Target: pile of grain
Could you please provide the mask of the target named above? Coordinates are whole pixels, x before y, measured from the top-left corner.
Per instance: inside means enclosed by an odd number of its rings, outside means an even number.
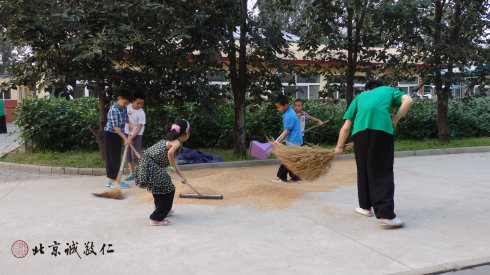
[[[273,208],[282,209],[288,207],[295,199],[308,192],[327,192],[332,189],[347,185],[356,185],[356,168],[354,160],[340,160],[332,163],[331,171],[326,175],[314,181],[304,181],[297,183],[272,183],[271,180],[276,178],[277,166],[252,167],[231,169],[215,169],[197,170],[184,172],[190,182],[197,190],[203,194],[223,194],[224,200],[203,200],[196,199],[180,198],[178,194],[183,193],[193,193],[190,189],[184,185],[177,179],[173,180],[176,187],[176,192],[174,203],[200,204],[215,205],[223,205],[243,204],[254,207],[261,208]],[[153,203],[153,197],[148,191],[136,188],[127,192],[134,195],[132,203]]]

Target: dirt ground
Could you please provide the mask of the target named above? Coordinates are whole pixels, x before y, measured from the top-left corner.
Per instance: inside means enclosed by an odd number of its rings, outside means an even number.
[[[176,192],[174,203],[179,204],[204,204],[222,206],[238,204],[242,204],[258,208],[271,208],[282,209],[288,207],[297,198],[305,193],[314,192],[327,192],[333,189],[349,185],[355,185],[357,180],[355,160],[338,160],[332,162],[331,166],[328,173],[314,181],[303,181],[296,183],[272,183],[271,179],[276,179],[277,165],[272,166],[237,168],[193,170],[184,172],[190,184],[202,194],[221,194],[225,198],[222,200],[213,200],[180,198],[179,193],[192,193],[192,190],[181,183],[177,177],[173,181],[176,187]],[[147,190],[136,188],[125,192],[133,195],[130,203],[153,203],[153,197]]]

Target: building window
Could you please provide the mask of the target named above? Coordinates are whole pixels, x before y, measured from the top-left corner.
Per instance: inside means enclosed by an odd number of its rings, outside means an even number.
[[[423,88],[423,94],[426,95],[433,95],[434,91],[433,87],[428,85],[425,85]]]
[[[345,98],[346,92],[346,75],[326,75],[327,89],[330,91],[331,95],[334,99],[338,99]],[[365,87],[366,77],[361,75],[355,75],[354,78],[354,96],[361,93],[365,91]]]
[[[223,89],[223,86],[225,86],[229,84],[229,83],[226,78],[226,73],[224,72],[212,72],[207,74],[207,78],[209,82],[210,85],[215,85],[219,86],[220,89]]]
[[[11,91],[9,90],[7,90],[0,93],[0,98],[5,99],[11,99]]]
[[[479,85],[475,85],[473,88],[473,94],[475,95],[490,96],[490,86],[485,86],[483,87]]]
[[[407,80],[398,82],[398,89],[403,92],[406,93],[418,93],[417,87],[419,86],[419,77],[412,77]]]
[[[288,95],[293,94],[295,98],[308,99],[315,99],[319,97],[320,83],[320,74],[306,75],[302,76],[290,74],[282,74],[280,76],[281,82],[283,86],[283,92]]]

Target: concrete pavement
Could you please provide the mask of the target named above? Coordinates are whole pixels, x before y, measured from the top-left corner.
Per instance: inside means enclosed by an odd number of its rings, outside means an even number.
[[[382,230],[375,219],[358,215],[352,211],[357,205],[356,186],[344,186],[329,192],[308,193],[298,199],[288,208],[282,210],[253,208],[241,205],[223,206],[192,204],[178,204],[173,207],[179,213],[173,218],[174,224],[168,227],[151,227],[147,225],[149,213],[153,210],[152,204],[132,204],[129,199],[118,201],[92,197],[90,193],[104,190],[105,177],[83,177],[0,182],[0,259],[3,274],[133,274],[137,273],[150,274],[389,274],[403,272],[415,274],[421,270],[450,263],[490,257],[490,192],[489,169],[490,153],[461,154],[397,158],[395,162],[396,214],[408,224],[405,228],[394,230]],[[18,259],[12,255],[11,247],[16,240],[24,240],[29,246],[27,257]],[[82,256],[66,255],[65,250],[73,242],[78,242],[78,252]],[[83,255],[87,244],[94,243],[98,255]],[[56,257],[51,255],[54,241],[60,243],[61,254]],[[44,244],[45,254],[33,255],[32,248],[38,248],[40,244]],[[272,166],[266,177],[274,177],[276,166]],[[104,244],[106,248],[104,255],[99,251]],[[114,252],[106,253],[109,243]],[[264,180],[264,186],[271,184]]]
[[[36,172],[19,171],[15,170],[11,170],[1,169],[0,167],[0,184],[6,182],[25,180],[37,180],[47,178],[70,178],[75,176],[76,175],[60,174],[48,174]]]
[[[490,265],[482,265],[484,266],[479,266],[462,270],[442,273],[440,274],[447,275],[489,275],[490,273]]]
[[[16,127],[15,123],[11,122],[12,123],[7,123],[7,134],[0,134],[0,157],[1,157],[14,150],[20,146],[22,142],[20,138],[19,137],[20,133],[17,126]]]

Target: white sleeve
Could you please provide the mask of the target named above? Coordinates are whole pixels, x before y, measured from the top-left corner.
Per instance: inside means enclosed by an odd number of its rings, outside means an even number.
[[[138,124],[144,124],[142,125],[146,124],[146,116],[143,110],[142,110],[140,114]]]

